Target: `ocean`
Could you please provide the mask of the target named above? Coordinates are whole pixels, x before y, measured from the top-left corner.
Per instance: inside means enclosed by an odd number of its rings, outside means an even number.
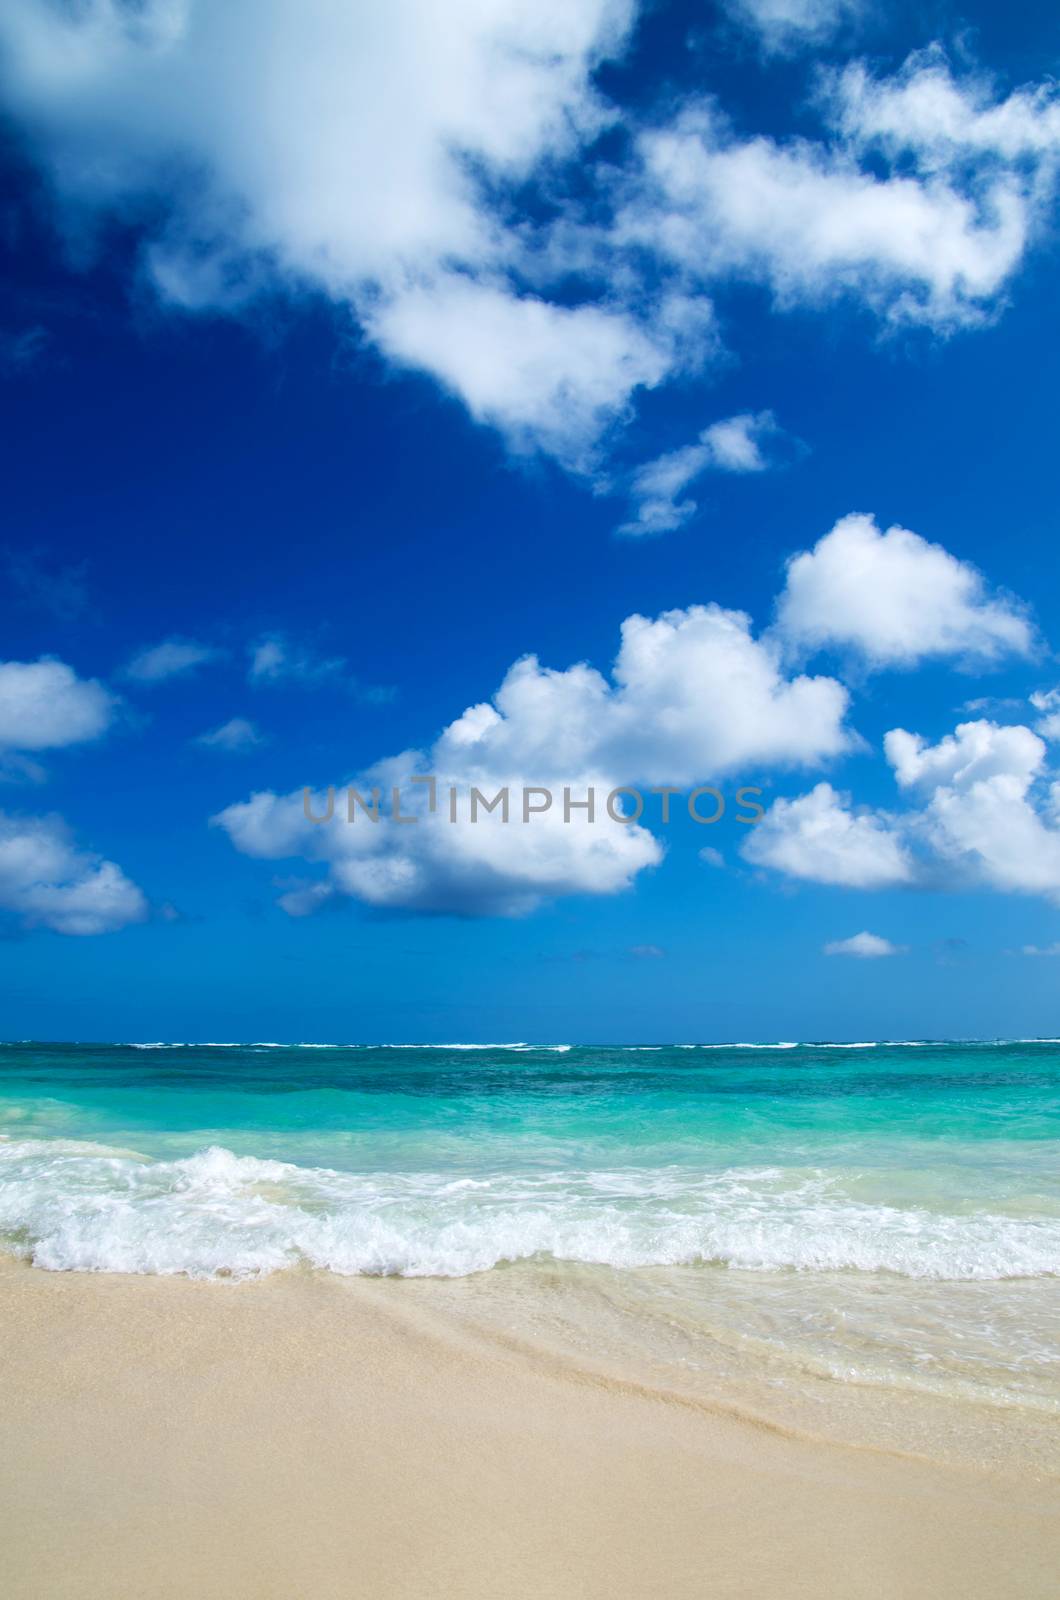
[[[799,1372],[1050,1412],[1060,1408],[1060,1041],[801,1043],[600,1047],[553,1045],[8,1044],[0,1047],[0,1248],[50,1270],[192,1275],[238,1281],[288,1269],[494,1283],[512,1305],[547,1285],[557,1307],[575,1286],[607,1302],[611,1338],[653,1340],[676,1370],[713,1357],[765,1362],[780,1385]]]

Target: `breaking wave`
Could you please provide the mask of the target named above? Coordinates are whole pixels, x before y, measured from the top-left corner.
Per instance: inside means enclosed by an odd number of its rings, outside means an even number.
[[[456,1178],[451,1172],[352,1173],[241,1156],[217,1145],[180,1160],[150,1160],[129,1151],[69,1140],[0,1140],[0,1242],[44,1268],[208,1276],[252,1277],[301,1263],[339,1273],[458,1277],[534,1256],[621,1268],[712,1263],[748,1270],[885,1272],[915,1279],[983,1280],[1060,1274],[1060,1218],[982,1211],[953,1214],[912,1205],[868,1203],[856,1195],[857,1172],[739,1167],[712,1173],[686,1168],[503,1172]]]

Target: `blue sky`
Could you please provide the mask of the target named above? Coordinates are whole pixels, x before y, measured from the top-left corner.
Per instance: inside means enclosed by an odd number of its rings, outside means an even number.
[[[0,672],[0,1029],[6,1037],[637,1040],[1056,1034],[1060,936],[1055,521],[1056,180],[1060,165],[1059,20],[1049,7],[913,7],[797,0],[701,5],[397,5],[385,14],[330,4],[14,0],[0,23],[4,272],[0,380],[5,465]],[[731,804],[717,825],[597,823],[305,823],[303,786],[391,784],[415,772],[458,785],[593,787],[717,784]],[[739,785],[760,786],[768,816],[753,829],[732,820]]]

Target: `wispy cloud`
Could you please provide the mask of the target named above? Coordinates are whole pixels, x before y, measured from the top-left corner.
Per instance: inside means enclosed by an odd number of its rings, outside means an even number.
[[[823,948],[823,953],[828,956],[844,956],[859,959],[878,959],[906,953],[906,947],[894,944],[886,938],[864,931],[846,939],[826,943]]]
[[[307,649],[294,646],[281,635],[273,633],[248,646],[249,664],[247,677],[252,684],[273,683],[286,680],[310,684],[337,677],[345,672],[347,663],[344,657],[324,658]]]
[[[287,683],[310,687],[333,683],[365,705],[383,705],[391,703],[398,695],[395,686],[367,684],[350,670],[347,658],[340,656],[323,656],[306,646],[296,644],[282,634],[274,633],[263,637],[248,647],[249,665],[247,675],[248,682],[256,686]]]
[[[696,501],[682,495],[697,478],[709,471],[742,474],[761,473],[776,462],[767,447],[784,437],[771,411],[735,415],[715,423],[704,429],[695,443],[664,454],[639,468],[633,476],[630,492],[632,515],[617,530],[620,534],[637,537],[672,531],[687,522],[698,509]]]
[[[844,23],[864,16],[871,6],[871,0],[724,0],[726,10],[734,20],[756,35],[763,52],[768,55],[788,55],[812,45],[819,45],[837,32]]]
[[[193,742],[205,748],[216,749],[231,753],[242,753],[258,747],[265,742],[265,737],[253,722],[245,718],[235,717],[216,728],[199,735]]]
[[[124,670],[123,677],[145,685],[158,683],[179,677],[186,677],[194,673],[202,666],[220,659],[225,653],[215,647],[193,640],[173,637],[140,652],[129,661]]]

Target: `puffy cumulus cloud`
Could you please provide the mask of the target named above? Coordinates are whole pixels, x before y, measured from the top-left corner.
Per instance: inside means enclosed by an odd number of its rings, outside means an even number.
[[[854,810],[848,797],[837,793],[829,783],[819,783],[812,791],[794,799],[777,799],[741,848],[743,856],[754,865],[771,868],[801,880],[858,889],[878,889],[911,883],[916,875],[915,862],[890,817],[866,809]]]
[[[373,822],[355,800],[349,822],[345,790],[338,793],[335,817],[320,824],[306,819],[303,794],[258,793],[214,817],[240,851],[266,860],[304,858],[325,868],[325,877],[289,887],[280,902],[290,914],[305,914],[332,897],[346,895],[371,906],[419,912],[519,915],[560,894],[614,894],[662,859],[662,846],[638,819],[634,796],[606,800],[620,786],[693,784],[760,764],[811,765],[846,749],[846,690],[832,678],[784,677],[769,645],[754,639],[744,615],[709,606],[627,619],[611,679],[585,664],[552,671],[531,657],[515,662],[492,700],[473,705],[443,731],[429,751],[411,751],[379,763],[356,780],[357,793],[369,800],[376,787],[384,799],[379,822]],[[470,820],[471,788],[489,801],[506,788],[510,813],[476,804],[477,820]],[[524,821],[524,790],[548,790],[552,803]],[[388,804],[394,786],[413,823],[398,821]],[[318,793],[311,804],[313,815],[326,815],[327,797]],[[450,821],[449,789],[457,791],[457,822]],[[594,819],[578,805],[594,790]],[[430,809],[431,785],[411,779],[435,778],[435,808]],[[534,810],[547,804],[539,793],[529,799]]]
[[[827,647],[859,653],[870,667],[912,667],[925,658],[946,657],[989,663],[1008,655],[1029,655],[1035,640],[1023,606],[1010,598],[991,595],[976,569],[914,533],[897,525],[882,533],[871,516],[857,513],[842,518],[810,551],[800,553],[788,563],[786,584],[777,605],[777,628],[789,646],[804,652]]]
[[[113,721],[117,700],[96,680],[79,678],[72,668],[59,660],[44,658],[34,663],[0,662],[0,756],[9,751],[38,751],[88,741],[99,737]]]
[[[500,773],[482,781],[485,803],[505,784],[511,796],[510,820],[481,808],[476,822],[469,821],[470,789],[460,788],[461,820],[449,823],[445,785],[458,779],[456,774],[440,774],[440,810],[429,812],[426,787],[421,793],[405,787],[424,759],[414,752],[407,763],[372,769],[359,780],[358,792],[368,799],[380,779],[388,800],[387,779],[401,783],[402,812],[418,819],[400,824],[383,811],[377,824],[354,804],[353,820],[348,820],[346,791],[340,791],[334,819],[314,826],[306,820],[302,792],[285,796],[262,792],[214,817],[242,853],[273,860],[297,856],[327,865],[326,879],[289,886],[278,902],[291,916],[307,915],[335,896],[346,896],[377,909],[476,916],[518,916],[530,912],[544,900],[568,894],[611,894],[628,887],[638,873],[662,860],[662,848],[644,827],[614,821],[602,811],[610,785],[602,776],[596,781],[600,812],[592,824],[582,811],[572,810],[569,824],[563,821],[561,788],[549,813],[520,822],[524,778]],[[318,793],[311,802],[316,815],[326,815],[326,797]],[[583,799],[594,774],[574,788],[572,799]]]
[[[726,0],[726,9],[734,20],[757,35],[764,50],[770,54],[787,54],[811,44],[818,44],[836,32],[843,23],[862,14],[867,8],[867,0]]]
[[[591,767],[613,775],[617,783],[688,784],[764,764],[794,766],[817,763],[845,752],[852,739],[844,724],[849,696],[840,683],[829,677],[785,677],[770,645],[754,638],[747,615],[710,605],[666,612],[652,619],[635,614],[624,621],[612,682],[584,663],[561,672],[541,667],[534,657],[523,658],[511,668],[492,703],[473,707],[447,729],[440,740],[441,765],[453,754],[487,760],[491,767],[559,774]]]
[[[1046,745],[1030,728],[978,721],[963,724],[934,746],[903,730],[893,730],[885,738],[885,750],[900,787],[924,797],[923,810],[910,816],[907,825],[922,847],[948,872],[948,881],[986,885],[1003,891],[1060,896],[1060,786],[1046,771]]]
[[[141,920],[149,913],[143,894],[115,864],[75,847],[61,818],[25,818],[0,812],[0,911],[12,913],[28,926],[44,926],[65,934],[95,934]],[[64,662],[46,658],[34,663],[0,662],[0,769],[38,780],[45,774],[21,753],[56,748],[99,738],[111,724],[118,702],[97,680],[83,680]]]
[[[823,109],[841,124],[837,135],[818,141],[738,136],[711,102],[686,104],[670,122],[640,135],[641,182],[619,217],[618,234],[669,261],[695,283],[736,276],[766,283],[782,305],[853,295],[891,323],[921,323],[943,331],[980,322],[994,312],[1036,229],[1042,225],[1051,188],[1051,155],[1030,165],[1000,144],[965,144],[961,162],[909,161],[908,150],[895,148],[891,159],[886,140],[864,154],[853,106],[857,83],[868,94],[865,73],[834,82]],[[957,100],[986,116],[978,85],[952,85]],[[876,85],[880,96],[905,92],[907,74]]]
[[[201,666],[218,658],[220,652],[211,646],[193,640],[170,638],[153,647],[146,648],[131,659],[124,669],[124,677],[140,684],[149,685],[192,674]]]
[[[934,745],[903,729],[891,730],[885,737],[885,751],[900,791],[909,799],[908,809],[897,812],[856,811],[825,783],[800,798],[777,800],[742,848],[746,859],[797,879],[869,889],[905,883],[945,889],[990,888],[998,891],[1040,895],[1060,904],[1060,784],[1046,766],[1046,745],[1030,728],[981,720],[962,724]]]
[[[76,848],[63,821],[59,817],[26,818],[0,813],[0,910],[16,915],[26,926],[42,926],[62,934],[84,936],[108,932],[146,919],[149,907],[141,890],[112,862]]]
[[[959,724],[954,733],[931,745],[919,736],[902,729],[893,729],[885,735],[884,749],[899,786],[904,789],[937,790],[942,787],[958,788],[966,791],[978,782],[1000,776],[1014,777],[1026,787],[1043,766],[1045,750],[1041,740],[1027,727],[1020,725],[998,725],[986,719]]]
[[[755,473],[763,471],[771,464],[764,445],[781,433],[771,410],[755,414],[743,413],[717,422],[702,431],[696,443],[662,455],[638,469],[631,482],[632,517],[617,530],[621,535],[640,536],[662,533],[681,526],[694,515],[698,505],[690,498],[681,498],[686,488],[699,476],[710,469],[736,473]]]
[[[904,953],[906,948],[895,944],[885,938],[867,931],[863,931],[846,939],[827,942],[823,947],[823,953],[828,956],[845,956],[860,959],[876,959],[889,957]]]

